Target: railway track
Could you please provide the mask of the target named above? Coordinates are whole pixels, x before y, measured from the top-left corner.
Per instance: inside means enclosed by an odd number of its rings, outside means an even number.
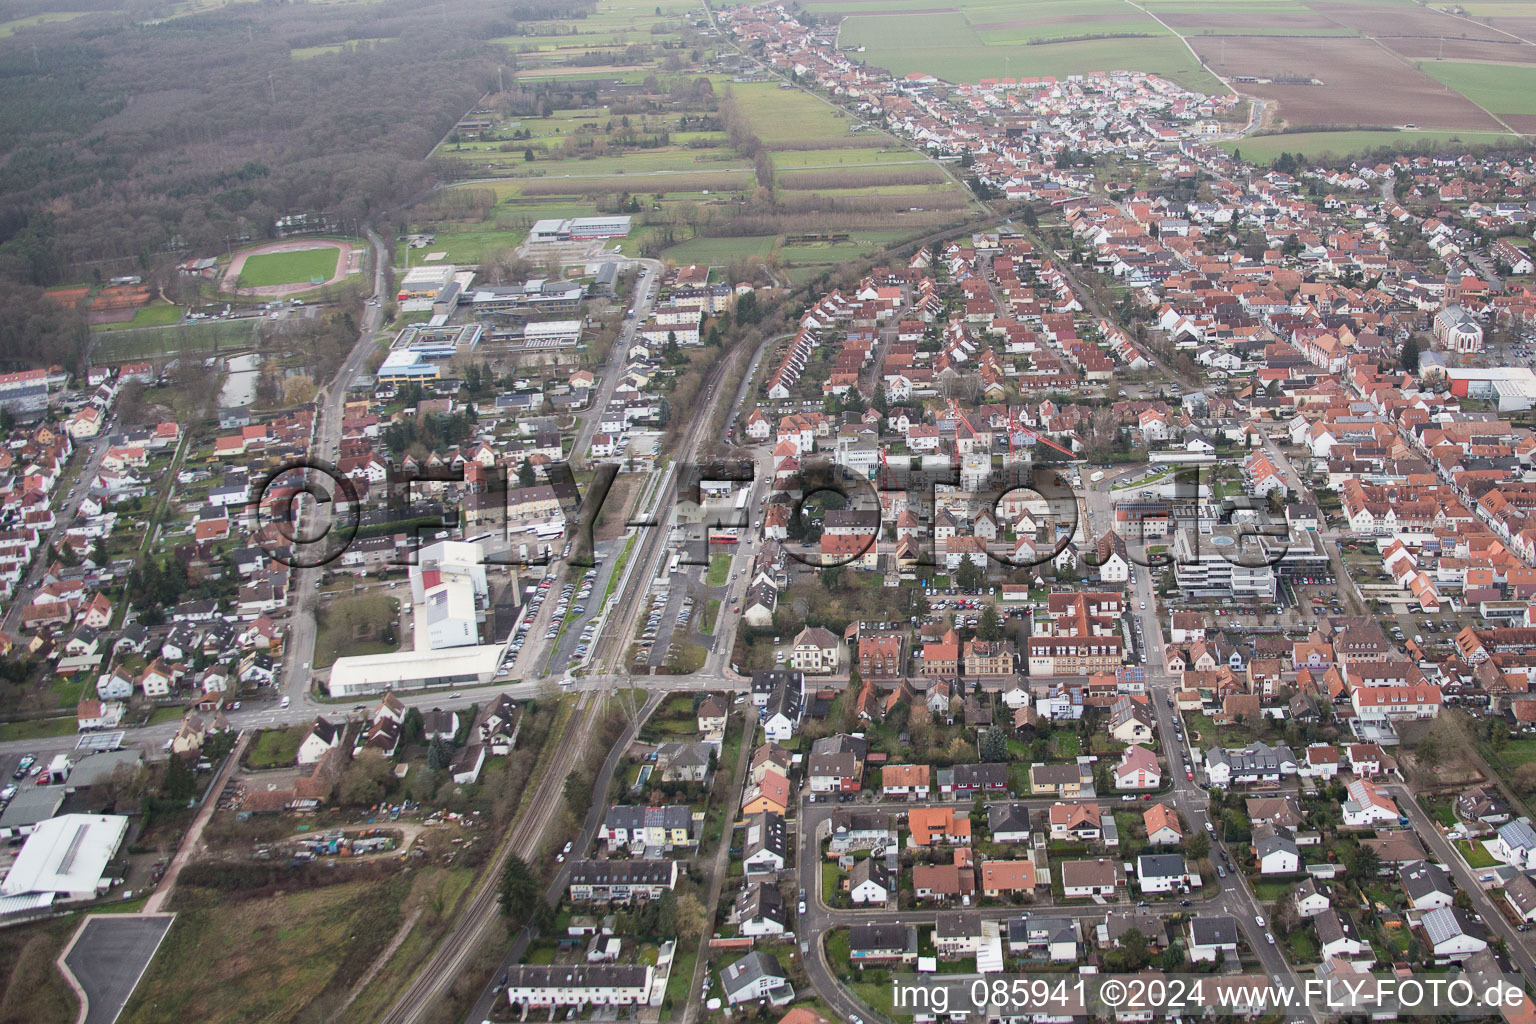
[[[670,529],[671,504],[675,499],[670,492],[675,491],[677,467],[695,458],[723,394],[721,386],[734,364],[753,355],[761,346],[750,348],[738,344],[712,367],[703,384],[704,404],[698,409],[685,431],[675,459],[668,469],[669,478],[655,506],[656,527],[644,527],[635,558],[635,568],[627,593],[619,595],[619,603],[626,610],[604,630],[600,639],[604,660],[592,659],[592,663],[605,665],[610,673],[626,673],[629,668],[627,659],[637,617],[644,604],[640,598],[655,577]]]
[[[608,694],[596,691],[577,697],[578,704],[563,732],[548,739],[556,748],[523,811],[509,824],[508,835],[487,867],[454,926],[381,1018],[382,1024],[414,1024],[422,1019],[427,1009],[439,1003],[446,992],[488,938],[497,922],[500,878],[508,858],[514,853],[531,863],[553,820],[564,810],[564,780],[569,773],[587,761],[587,750],[598,723],[605,717]]]

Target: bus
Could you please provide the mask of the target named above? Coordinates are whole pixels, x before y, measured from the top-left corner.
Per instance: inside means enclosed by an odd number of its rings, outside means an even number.
[[[675,554],[671,557],[668,569],[668,575],[674,574],[678,571],[680,560],[680,554]]]
[[[724,544],[733,545],[739,543],[739,537],[733,532],[712,532],[710,536],[710,543],[715,544]]]

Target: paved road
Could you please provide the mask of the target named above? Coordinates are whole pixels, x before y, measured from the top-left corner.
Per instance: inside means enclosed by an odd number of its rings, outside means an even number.
[[[107,428],[103,428],[103,434],[84,445],[83,455],[77,447],[77,456],[85,460],[83,467],[78,475],[74,477],[74,495],[66,497],[55,510],[55,526],[41,537],[31,565],[21,584],[17,587],[9,609],[0,625],[6,633],[14,636],[20,632],[21,613],[32,601],[35,590],[48,566],[47,550],[50,545],[56,543],[73,524],[80,507],[89,490],[89,484],[99,471],[103,459],[109,447]]]
[[[362,316],[358,339],[333,377],[316,397],[316,419],[309,451],[310,458],[332,464],[338,459],[344,406],[349,384],[365,365],[375,349],[375,335],[383,323],[383,310],[391,261],[390,248],[369,223],[362,227],[372,249],[374,262],[373,287]],[[281,687],[292,702],[300,706],[313,704],[309,686],[317,629],[314,615],[322,568],[301,568],[290,571],[292,602],[288,617]],[[297,536],[323,538],[330,522],[331,504],[306,502],[301,509],[303,529]],[[323,539],[316,545],[296,545],[298,551],[322,549]]]
[[[1536,962],[1526,933],[1519,933],[1495,904],[1482,884],[1478,882],[1460,855],[1445,838],[1438,825],[1421,807],[1406,786],[1389,784],[1383,787],[1392,794],[1401,812],[1409,815],[1415,833],[1454,877],[1459,888],[1471,895],[1475,910],[1481,915],[1483,922],[1494,935],[1505,940],[1510,959],[1528,979],[1536,979]]]

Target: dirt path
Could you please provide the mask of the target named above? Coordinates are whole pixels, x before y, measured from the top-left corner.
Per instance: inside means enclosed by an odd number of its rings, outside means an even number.
[[[408,936],[422,915],[423,909],[419,907],[402,923],[386,948],[380,952],[365,974],[353,987],[342,1004],[326,1018],[326,1024],[333,1024],[340,1019],[395,954]]]
[[[143,913],[149,915],[161,913],[171,894],[180,872],[201,845],[201,834],[217,808],[220,794],[236,769],[252,734],[243,732],[218,774],[211,782],[204,798],[203,804],[194,821],[169,864],[159,886],[146,902]]]

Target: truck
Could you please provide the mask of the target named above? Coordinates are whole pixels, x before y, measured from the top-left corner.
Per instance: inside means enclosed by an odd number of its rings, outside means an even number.
[[[1104,479],[1105,475],[1104,471],[1100,470],[1101,471],[1095,471],[1090,477],[1090,481],[1094,483],[1100,482]]]

